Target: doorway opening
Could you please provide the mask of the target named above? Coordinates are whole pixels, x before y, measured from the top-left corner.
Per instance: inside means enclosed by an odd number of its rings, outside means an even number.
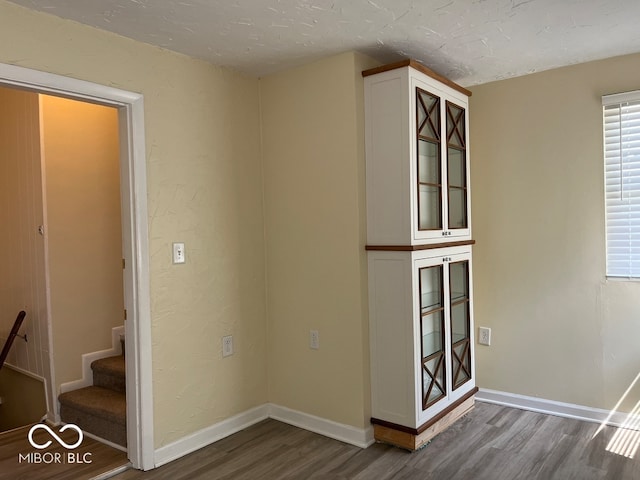
[[[124,303],[127,315],[124,327],[126,340],[127,440],[128,457],[134,468],[146,470],[154,468],[152,383],[151,378],[151,347],[147,216],[146,195],[146,169],[144,139],[143,97],[139,94],[65,77],[9,65],[0,64],[0,87],[15,88],[54,97],[61,97],[91,104],[114,108],[117,113],[117,125],[119,137],[119,182],[121,210],[122,256],[124,260],[123,281]],[[55,385],[56,371],[50,358],[42,362],[42,370],[49,386]],[[50,386],[47,390],[49,420],[60,421],[55,416],[56,393]],[[51,308],[48,304],[46,321],[39,326],[48,330],[48,345],[42,346],[51,352],[52,330]]]

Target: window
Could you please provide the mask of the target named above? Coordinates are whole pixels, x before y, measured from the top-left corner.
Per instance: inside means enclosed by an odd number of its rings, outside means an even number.
[[[640,91],[603,96],[604,153],[606,213],[606,274],[611,277],[640,278]]]

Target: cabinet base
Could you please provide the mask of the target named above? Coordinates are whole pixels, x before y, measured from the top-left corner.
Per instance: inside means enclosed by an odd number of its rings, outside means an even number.
[[[429,426],[424,430],[419,433],[410,433],[389,425],[374,424],[374,439],[379,442],[386,443],[412,451],[418,450],[427,443],[434,437],[443,431],[464,415],[468,413],[473,409],[475,402],[475,396],[472,395]]]

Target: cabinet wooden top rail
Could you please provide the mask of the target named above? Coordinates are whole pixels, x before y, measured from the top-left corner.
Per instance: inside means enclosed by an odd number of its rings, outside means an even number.
[[[365,250],[370,251],[418,251],[460,246],[475,245],[476,241],[474,240],[463,240],[461,241],[445,242],[429,244],[403,245],[365,245]]]
[[[406,59],[401,61],[365,70],[362,72],[362,76],[365,77],[384,72],[409,66],[422,73],[470,97],[473,94],[468,90],[425,66],[412,59]]]

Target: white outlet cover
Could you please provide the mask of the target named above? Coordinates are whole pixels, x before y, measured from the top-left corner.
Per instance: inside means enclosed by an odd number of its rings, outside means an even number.
[[[485,327],[479,327],[478,330],[478,343],[482,345],[490,346],[491,342],[491,328]]]

